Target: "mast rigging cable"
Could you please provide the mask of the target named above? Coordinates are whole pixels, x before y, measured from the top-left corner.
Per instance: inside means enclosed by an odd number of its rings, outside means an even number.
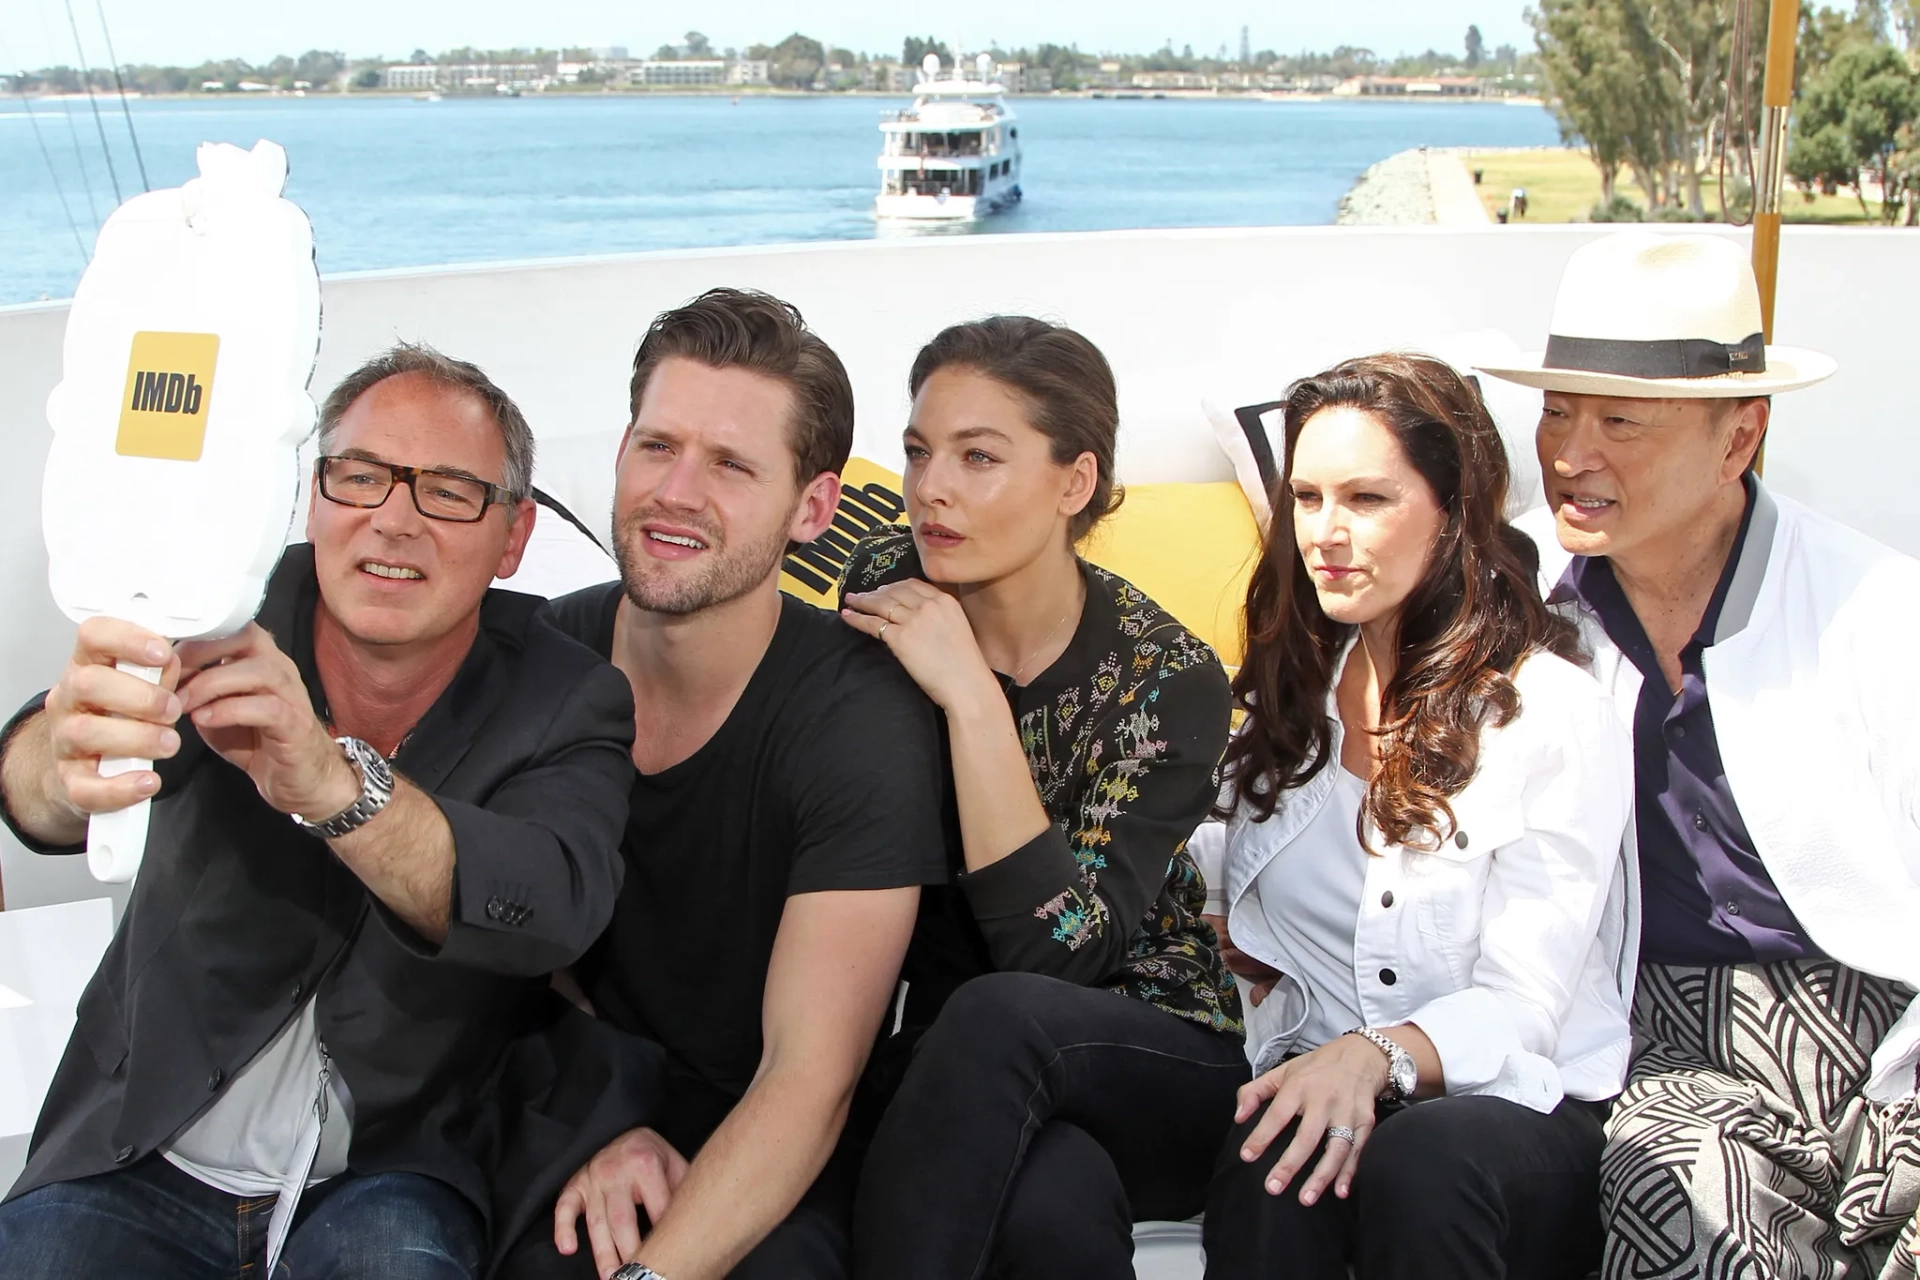
[[[83,50],[71,0],[65,0],[65,7],[74,39],[83,81],[99,135],[117,206],[123,199],[117,178],[117,171],[113,162],[97,100],[92,83],[92,74]]]
[[[95,0],[96,9],[109,55],[110,63],[124,118],[136,159],[144,191],[152,191],[144,163],[143,155],[127,102],[126,92],[104,11],[104,0]]]
[[[23,69],[20,75],[17,93],[28,117],[39,149],[47,165],[55,190],[71,232],[84,263],[90,263],[90,257],[59,178],[58,173],[43,137],[37,117],[25,92],[26,73]]]

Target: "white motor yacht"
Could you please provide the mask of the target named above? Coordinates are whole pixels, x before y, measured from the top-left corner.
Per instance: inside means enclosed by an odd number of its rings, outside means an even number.
[[[957,55],[950,75],[942,79],[940,57],[930,53],[924,60],[914,102],[908,109],[888,114],[880,124],[884,142],[878,163],[882,176],[875,216],[888,221],[968,222],[1009,208],[1021,199],[1021,153],[1018,127],[1000,84],[993,82],[992,58],[982,53],[976,60],[974,78],[964,76]]]

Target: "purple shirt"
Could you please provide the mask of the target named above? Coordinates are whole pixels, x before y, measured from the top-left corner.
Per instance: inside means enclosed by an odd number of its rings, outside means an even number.
[[[1643,905],[1641,959],[1650,963],[1697,966],[1760,963],[1821,955],[1784,900],[1753,845],[1725,773],[1710,708],[1702,658],[1704,650],[1747,626],[1771,548],[1778,511],[1749,479],[1745,514],[1722,575],[1694,636],[1681,651],[1682,683],[1678,694],[1671,692],[1643,627],[1604,557],[1575,557],[1553,597],[1577,596],[1643,677],[1633,722],[1637,835]]]

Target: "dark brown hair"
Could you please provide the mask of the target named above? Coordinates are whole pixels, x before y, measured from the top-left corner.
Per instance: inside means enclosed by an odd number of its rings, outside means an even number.
[[[341,380],[327,397],[319,413],[319,445],[321,454],[330,452],[331,439],[341,419],[356,401],[372,387],[392,377],[415,373],[426,377],[438,385],[472,394],[487,408],[502,434],[506,464],[502,484],[517,501],[531,496],[536,444],[529,424],[515,402],[475,364],[446,356],[427,344],[400,342],[372,357]]]
[[[1098,467],[1093,494],[1069,524],[1070,537],[1076,542],[1120,505],[1124,492],[1115,481],[1114,464],[1118,420],[1117,393],[1111,367],[1096,345],[1075,330],[1031,317],[1002,315],[952,326],[937,334],[917,355],[909,375],[909,394],[916,397],[925,381],[939,369],[957,366],[972,370],[1015,391],[1027,405],[1029,424],[1050,440],[1053,463],[1068,466],[1082,453],[1093,453]]]
[[[1579,661],[1577,630],[1543,604],[1537,588],[1538,555],[1529,539],[1504,520],[1510,470],[1504,444],[1476,386],[1439,359],[1418,355],[1385,354],[1348,361],[1290,387],[1285,403],[1285,467],[1272,495],[1273,516],[1246,599],[1246,657],[1232,687],[1248,717],[1226,752],[1237,801],[1270,818],[1280,792],[1299,785],[1329,765],[1332,737],[1326,706],[1340,649],[1352,630],[1324,614],[1296,543],[1290,465],[1303,427],[1322,410],[1341,406],[1366,412],[1391,431],[1409,462],[1428,483],[1445,516],[1425,573],[1401,607],[1397,668],[1381,696],[1379,736],[1385,741],[1359,817],[1363,844],[1368,823],[1390,843],[1432,849],[1455,822],[1449,802],[1476,774],[1483,723],[1507,724],[1521,709],[1511,677],[1528,654],[1542,649]]]
[[[841,472],[852,450],[855,400],[845,367],[830,347],[807,327],[798,308],[761,291],[716,287],[681,307],[660,314],[650,326],[636,353],[630,385],[630,423],[635,420],[650,376],[664,359],[680,356],[717,369],[744,368],[777,379],[793,392],[795,407],[790,433],[798,484],[803,486],[823,472]]]

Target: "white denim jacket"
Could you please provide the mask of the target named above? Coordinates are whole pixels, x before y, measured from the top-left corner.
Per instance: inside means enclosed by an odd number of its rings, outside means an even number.
[[[1630,1049],[1628,1018],[1638,946],[1637,867],[1621,853],[1632,805],[1631,737],[1607,695],[1589,674],[1553,655],[1537,653],[1523,662],[1515,678],[1522,709],[1506,726],[1483,728],[1477,774],[1450,802],[1456,822],[1432,853],[1374,841],[1356,925],[1355,966],[1362,1012],[1370,1027],[1416,1023],[1437,1048],[1448,1095],[1488,1095],[1550,1113],[1564,1097],[1609,1099],[1623,1088]],[[1266,865],[1305,829],[1333,791],[1335,772],[1330,767],[1281,797],[1270,819],[1259,821],[1242,805],[1225,823],[1207,823],[1190,844],[1210,884],[1225,892],[1208,909],[1226,912],[1235,943],[1282,975],[1269,997],[1248,1014],[1248,1052],[1257,1072],[1316,1046],[1295,1042],[1311,998],[1284,954],[1260,954],[1253,939],[1275,931],[1238,927],[1250,912],[1282,917],[1291,904],[1263,899],[1255,884]],[[1335,757],[1340,745],[1340,720],[1329,697]]]
[[[1850,967],[1920,988],[1920,663],[1920,563],[1756,483],[1754,510],[1713,642],[1702,654],[1708,698],[1727,779],[1760,859],[1795,916],[1822,952]],[[1914,1094],[1920,1074],[1920,1002],[1917,997],[1875,1049],[1866,1095],[1883,1104]],[[1607,638],[1596,618],[1573,601],[1560,605],[1577,616],[1594,656],[1594,672],[1630,723],[1640,693],[1641,673]],[[1542,507],[1515,521],[1540,547],[1543,583],[1555,584],[1570,560],[1554,535],[1552,513]]]

